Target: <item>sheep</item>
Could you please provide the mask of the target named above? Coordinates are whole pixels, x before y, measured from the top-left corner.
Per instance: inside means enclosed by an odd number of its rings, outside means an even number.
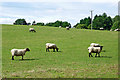
[[[66,27],[67,30],[69,30],[69,27]]]
[[[101,26],[100,30],[104,30],[103,26],[102,28]]]
[[[97,53],[99,58],[100,57],[100,53],[102,50],[103,46],[98,46],[100,47],[88,47],[89,57],[91,57],[89,56],[93,57],[91,53],[96,53],[95,57],[97,57]]]
[[[22,61],[23,59],[23,57],[27,51],[31,51],[30,50],[29,48],[24,48],[26,49],[12,49],[11,52],[12,56],[12,60],[14,60],[14,56],[22,56]]]
[[[34,28],[29,28],[29,32],[32,32],[30,31],[35,32],[36,32]]]
[[[120,29],[116,29],[113,31],[120,31]]]
[[[49,49],[53,49],[53,52],[55,52],[55,48],[58,53],[58,49],[56,45],[57,44],[47,43],[46,43],[46,53],[48,51],[49,53]]]
[[[90,47],[100,47],[100,44],[94,43],[92,43],[91,42]]]

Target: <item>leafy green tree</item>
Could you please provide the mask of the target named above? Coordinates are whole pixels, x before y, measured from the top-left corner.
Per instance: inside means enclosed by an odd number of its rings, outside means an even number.
[[[91,24],[86,28],[91,29]]]
[[[44,26],[44,23],[40,22],[42,23],[38,23],[35,25]]]
[[[91,24],[91,18],[89,17],[87,18],[85,18],[80,20],[80,24],[85,24],[87,26]]]
[[[27,25],[27,21],[26,23],[25,19],[18,19],[12,24],[17,25]]]
[[[79,24],[75,27],[78,29],[87,29],[86,25],[84,24]]]
[[[59,27],[60,26],[65,28],[66,27],[70,27],[71,29],[71,24],[66,21],[64,22],[56,20],[58,21],[55,22],[47,23],[46,26],[50,26]]]
[[[99,29],[104,26],[104,21],[102,16],[100,16],[96,17],[93,21],[93,29]]]
[[[118,15],[117,15],[113,18],[113,22],[120,21],[120,16]]]
[[[77,24],[72,27],[75,27],[76,29],[77,25],[81,24],[79,23],[77,23]]]
[[[106,30],[110,30],[112,26],[113,23],[111,17],[109,16],[108,18],[107,15],[108,14],[104,13],[101,15],[97,16],[97,14],[94,18],[93,23],[93,28],[96,29],[100,29],[102,27]]]
[[[62,21],[58,21],[58,19],[54,24],[53,26],[56,27],[58,27],[62,25]]]
[[[118,29],[120,29],[120,21],[116,21],[116,23],[115,21],[111,29],[113,30]]]
[[[71,24],[65,21],[64,23],[63,21],[61,26],[65,28],[66,27],[70,27],[71,29]]]

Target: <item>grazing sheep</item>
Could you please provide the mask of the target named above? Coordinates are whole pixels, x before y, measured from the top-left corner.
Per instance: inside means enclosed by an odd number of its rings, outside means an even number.
[[[97,53],[99,58],[100,57],[100,53],[102,50],[103,46],[98,46],[100,47],[88,47],[89,54],[89,58],[90,56],[93,57],[91,53],[96,53],[95,57],[97,57]]]
[[[27,51],[31,51],[30,50],[29,48],[24,48],[26,49],[13,49],[11,50],[12,56],[12,60],[14,60],[14,56],[22,56],[22,59],[23,61],[23,57]]]
[[[116,29],[113,31],[120,31],[120,29]]]
[[[100,30],[104,30],[103,26],[102,28],[101,26]]]
[[[69,30],[69,27],[66,27],[67,30]]]
[[[92,43],[91,42],[90,47],[100,47],[100,44],[94,43]]]
[[[36,32],[34,28],[29,28],[29,32],[32,32],[30,31],[35,32]]]
[[[58,49],[56,45],[57,44],[47,43],[46,43],[46,53],[48,51],[49,53],[49,49],[53,49],[53,52],[55,52],[55,48],[58,53]]]

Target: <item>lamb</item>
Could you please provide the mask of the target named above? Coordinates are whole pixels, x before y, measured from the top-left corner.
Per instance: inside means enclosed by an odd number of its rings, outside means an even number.
[[[23,59],[23,57],[27,51],[31,51],[30,50],[29,48],[24,48],[26,49],[12,49],[11,52],[12,56],[12,60],[14,60],[14,56],[22,56],[22,61]]]
[[[29,28],[29,32],[32,32],[30,31],[35,32],[36,32],[34,28]]]
[[[95,47],[90,47],[92,46],[88,47],[89,54],[89,58],[90,56],[93,57],[91,53],[96,53],[95,57],[97,57],[97,53],[99,58],[100,57],[100,53],[102,50],[103,46]]]
[[[69,27],[66,27],[67,30],[69,30]]]
[[[58,49],[56,45],[57,44],[47,43],[46,43],[46,53],[48,51],[49,53],[49,49],[53,49],[53,52],[55,52],[55,48],[58,53]]]
[[[90,46],[93,47],[100,47],[100,44],[95,43],[91,43]]]

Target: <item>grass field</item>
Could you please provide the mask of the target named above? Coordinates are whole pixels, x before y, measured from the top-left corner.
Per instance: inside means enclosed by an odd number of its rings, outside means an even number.
[[[37,32],[35,33],[29,32],[29,28],[33,26],[22,26],[6,25],[2,25],[2,77],[5,78],[56,78],[118,78],[118,34],[117,32],[103,31],[95,30],[73,29],[67,30],[64,28],[60,28],[41,26],[36,26],[34,27]],[[103,50],[101,53],[101,57],[94,58],[89,58],[88,50],[87,49],[92,42],[98,43],[104,46]],[[26,53],[25,57],[24,55],[24,60],[21,60],[21,57],[15,57],[15,60],[11,60],[11,55],[10,50],[14,48],[28,48],[26,47],[30,48],[31,51]],[[59,52],[49,52],[45,52],[45,45],[47,42],[51,43],[55,43],[59,48]]]

